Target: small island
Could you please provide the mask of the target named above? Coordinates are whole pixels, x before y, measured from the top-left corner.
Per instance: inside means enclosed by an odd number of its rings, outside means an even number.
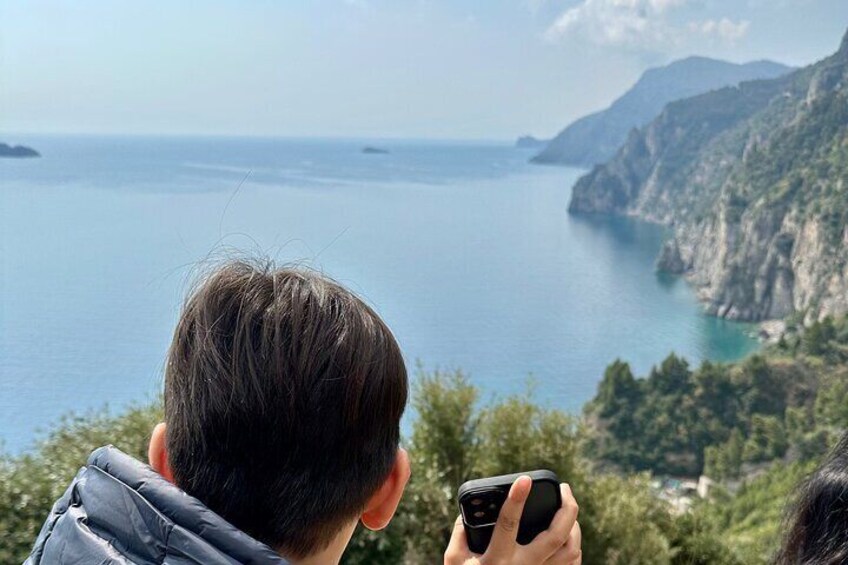
[[[389,154],[388,150],[371,146],[367,146],[362,148],[362,153],[367,154]]]
[[[545,147],[549,142],[551,140],[537,138],[531,135],[520,136],[516,141],[515,146],[518,148],[533,149]]]
[[[40,157],[40,154],[35,150],[29,147],[19,145],[17,146],[11,146],[4,143],[0,143],[0,157],[13,158],[25,158]]]

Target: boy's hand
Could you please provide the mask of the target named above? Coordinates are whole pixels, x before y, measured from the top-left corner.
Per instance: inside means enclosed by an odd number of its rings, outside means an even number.
[[[582,564],[581,533],[577,520],[578,506],[568,484],[561,484],[562,506],[553,519],[548,529],[540,534],[528,545],[519,545],[516,540],[518,527],[521,515],[532,485],[532,480],[527,476],[522,476],[515,481],[499,514],[489,546],[483,555],[473,554],[469,549],[461,516],[457,518],[444,559],[444,565],[578,565]]]

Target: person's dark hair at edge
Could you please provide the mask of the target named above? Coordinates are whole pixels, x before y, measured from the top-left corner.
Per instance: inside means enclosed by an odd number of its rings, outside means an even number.
[[[781,565],[832,565],[848,563],[848,434],[846,432],[821,466],[799,487],[796,500],[787,513],[785,524],[785,536],[774,563]]]
[[[174,337],[166,367],[164,400],[169,461],[177,484],[244,532],[297,558],[325,548],[344,524],[359,514],[392,468],[399,442],[399,424],[407,399],[407,373],[399,346],[385,323],[364,302],[338,284],[313,271],[300,268],[280,268],[240,261],[229,263],[212,273],[188,298]]]

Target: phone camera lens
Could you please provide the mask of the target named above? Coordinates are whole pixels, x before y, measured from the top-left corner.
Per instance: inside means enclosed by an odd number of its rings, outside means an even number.
[[[483,505],[483,500],[480,498],[476,498],[471,500],[471,504],[475,506],[480,506],[482,503]]]
[[[483,511],[477,511],[474,513],[474,517],[477,518],[481,518],[485,516],[485,512]]]

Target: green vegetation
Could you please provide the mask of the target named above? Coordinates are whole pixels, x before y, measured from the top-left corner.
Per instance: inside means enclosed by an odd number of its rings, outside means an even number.
[[[649,181],[661,187],[662,198],[653,198],[647,207],[652,217],[660,218],[711,213],[721,187],[748,143],[747,124],[752,118],[785,90],[792,80],[791,75],[768,80],[743,83],[738,87],[726,87],[701,95],[672,102],[648,125],[637,133],[631,134],[623,148],[612,160],[581,177],[575,184],[569,209],[574,212],[594,212],[619,213],[638,208],[642,190]],[[748,201],[736,198],[732,205],[741,212]]]
[[[743,563],[766,563],[779,544],[780,525],[794,489],[816,466],[815,461],[811,460],[783,465],[772,465],[762,474],[742,483],[735,495],[719,490],[712,501],[698,505],[692,515],[711,524],[715,531],[720,531],[724,542],[734,550]]]
[[[617,361],[608,367],[595,399],[587,405],[586,414],[592,429],[588,442],[595,459],[609,467],[625,472],[649,470],[661,474],[696,476],[704,472],[714,478],[738,478],[746,467],[787,457],[806,460],[820,456],[848,424],[848,321],[826,318],[811,325],[802,335],[783,339],[779,344],[738,364],[726,365],[705,362],[693,371],[683,359],[672,354],[643,379],[636,379],[625,362]]]
[[[785,128],[767,144],[753,147],[735,172],[728,187],[728,199],[743,203],[740,211],[752,213],[800,211],[801,216],[816,216],[822,220],[821,224],[828,233],[828,242],[834,246],[839,244],[848,216],[848,194],[843,183],[848,176],[848,93],[839,90],[821,93],[802,117]],[[783,243],[791,251],[793,241]]]
[[[671,355],[644,379],[635,379],[626,363],[618,361],[608,367],[595,399],[586,406],[587,452],[594,455],[599,465],[623,474],[647,470],[659,474],[697,476],[702,473],[722,482],[712,502],[696,505],[692,517],[710,525],[744,563],[766,562],[776,545],[781,515],[795,485],[814,468],[820,458],[848,427],[848,317],[817,321],[799,335],[785,337],[776,345],[737,364],[723,365],[706,362],[693,371],[681,358]]]

